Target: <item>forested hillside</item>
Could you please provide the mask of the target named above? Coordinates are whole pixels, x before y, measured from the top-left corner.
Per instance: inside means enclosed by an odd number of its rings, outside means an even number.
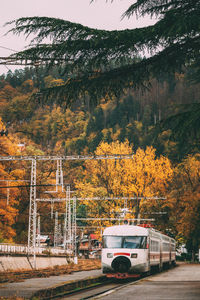
[[[65,181],[78,191],[81,196],[104,196],[109,195],[130,197],[131,195],[148,197],[153,196],[167,196],[167,200],[159,204],[155,202],[143,202],[139,203],[141,214],[146,217],[152,217],[151,213],[162,210],[168,213],[164,216],[157,217],[157,226],[163,230],[170,226],[172,235],[188,243],[192,249],[197,247],[198,242],[194,246],[194,234],[199,226],[200,217],[199,210],[199,187],[198,183],[200,179],[199,136],[199,128],[194,129],[193,134],[185,135],[185,140],[174,135],[171,129],[161,122],[173,114],[177,114],[186,106],[200,101],[200,84],[191,85],[187,80],[188,74],[177,74],[156,80],[152,79],[148,90],[128,90],[121,98],[103,99],[96,105],[91,106],[88,98],[78,100],[68,107],[51,103],[44,105],[41,99],[42,95],[38,91],[43,88],[61,85],[68,79],[60,77],[56,68],[51,71],[44,68],[34,69],[27,68],[0,76],[0,115],[1,119],[0,156],[20,155],[61,154],[65,155],[94,153],[99,154],[135,153],[135,162],[131,165],[124,164],[114,165],[110,162],[105,165],[94,162],[84,163],[64,164],[64,171]],[[10,188],[8,201],[8,192],[5,188],[1,188],[0,229],[0,241],[7,241],[26,242],[27,238],[28,209],[29,201],[29,188],[19,188]],[[19,185],[20,180],[30,180],[30,166],[10,163],[0,163],[2,186],[13,185],[14,180]],[[94,207],[89,203],[84,203],[78,206],[78,215],[87,217],[93,214],[99,216],[108,214],[112,218],[114,206],[119,211],[120,203],[105,204],[100,207]],[[39,165],[38,170],[40,183],[52,183],[55,166]],[[49,220],[43,226],[42,231],[48,231],[53,224],[49,214],[50,206],[40,205],[39,210],[43,220]],[[131,218],[136,214],[135,203],[131,202],[129,206],[132,210]],[[44,188],[40,187],[38,192],[43,192]],[[123,178],[118,178],[118,174],[123,174]],[[200,237],[196,236],[197,242]]]
[[[186,144],[182,145],[182,137],[179,138],[172,135],[170,128],[160,128],[159,122],[170,116],[181,111],[184,105],[191,104],[199,102],[200,96],[200,84],[190,85],[186,79],[187,74],[177,74],[158,80],[152,80],[151,87],[147,90],[128,90],[125,95],[118,99],[113,98],[107,101],[103,98],[97,106],[90,106],[89,99],[79,99],[68,108],[57,105],[45,105],[41,104],[41,94],[36,92],[42,88],[60,85],[67,79],[59,77],[56,68],[48,74],[48,70],[44,68],[40,68],[37,72],[33,69],[26,68],[25,70],[16,70],[14,73],[8,72],[8,74],[0,77],[0,105],[1,109],[0,114],[4,123],[10,134],[15,134],[22,140],[30,140],[36,144],[41,150],[69,154],[93,153],[101,141],[109,142],[118,140],[122,142],[127,139],[133,146],[135,150],[139,147],[145,148],[148,144],[156,147],[158,154],[164,154],[169,156],[172,160],[179,161],[188,153],[194,153],[199,150],[198,136],[187,136]],[[33,94],[37,96],[32,97]]]

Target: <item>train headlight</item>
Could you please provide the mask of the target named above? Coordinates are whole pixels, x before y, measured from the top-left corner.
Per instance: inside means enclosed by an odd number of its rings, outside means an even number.
[[[131,258],[137,258],[137,253],[132,253],[131,256]]]
[[[113,258],[113,253],[107,253],[107,258]]]

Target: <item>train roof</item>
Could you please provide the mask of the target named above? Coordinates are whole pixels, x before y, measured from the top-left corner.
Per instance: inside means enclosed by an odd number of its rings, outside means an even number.
[[[148,235],[149,230],[147,228],[139,227],[141,226],[129,225],[117,225],[119,226],[114,226],[106,228],[103,233],[104,237],[106,235],[114,235],[119,236],[123,235],[127,236],[136,235],[136,236],[143,235]]]
[[[174,242],[176,241],[172,238],[158,231],[153,228],[145,228],[140,226],[132,225],[115,225],[117,226],[112,226],[105,229],[103,233],[104,236],[108,235],[123,236],[130,236],[134,235],[135,236],[148,236],[150,233],[150,235],[155,237],[160,238],[163,240],[169,241],[170,240]]]

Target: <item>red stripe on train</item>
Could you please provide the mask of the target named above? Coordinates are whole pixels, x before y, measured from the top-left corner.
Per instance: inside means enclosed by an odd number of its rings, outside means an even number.
[[[114,257],[115,256],[119,255],[130,256],[130,253],[125,253],[122,252],[118,253],[114,253]]]

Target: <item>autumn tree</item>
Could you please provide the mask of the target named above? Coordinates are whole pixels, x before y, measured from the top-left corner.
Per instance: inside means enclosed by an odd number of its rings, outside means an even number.
[[[16,163],[14,163],[14,169],[9,160],[8,162],[0,161],[0,187],[1,185],[0,192],[0,237],[1,241],[11,241],[16,234],[14,226],[16,221],[16,218],[18,214],[19,196],[20,192],[18,188],[13,188],[14,185],[16,185],[17,181],[23,179],[24,174],[24,170],[19,168],[19,165]],[[11,155],[11,156],[19,154],[19,149],[17,145],[17,139],[11,136],[0,136],[0,156],[7,156]],[[0,127],[4,126],[0,118]]]
[[[125,154],[133,155],[132,159],[107,159],[87,161],[85,163],[85,168],[83,172],[84,177],[76,182],[76,186],[81,196],[88,197],[98,197],[105,198],[105,200],[99,201],[86,201],[88,217],[96,216],[107,217],[108,218],[116,216],[124,206],[124,202],[121,200],[106,200],[106,197],[133,197],[137,200],[128,200],[127,204],[130,211],[130,218],[139,217],[139,212],[142,213],[154,210],[154,211],[158,210],[164,206],[164,203],[159,204],[156,200],[147,200],[148,197],[153,197],[166,196],[166,192],[168,185],[172,178],[173,171],[170,163],[168,159],[164,157],[156,157],[154,148],[148,146],[146,150],[139,149],[133,154],[132,148],[126,140],[123,144],[117,141],[110,144],[102,142],[96,150],[94,154],[98,155]]]
[[[17,96],[12,98],[10,102],[6,104],[5,104],[2,110],[2,114],[1,114],[4,121],[9,123],[11,126],[18,124],[20,125],[19,128],[16,127],[15,130],[21,128],[21,123],[28,120],[33,116],[36,105],[31,101],[30,100],[30,95],[19,95]]]
[[[6,242],[20,242],[27,243],[28,223],[29,212],[30,190],[31,166],[31,161],[15,160],[1,160],[0,163],[0,240]],[[0,136],[0,156],[2,157],[23,155],[27,156],[44,155],[44,153],[32,142],[27,139],[22,140],[13,135],[9,131],[8,135]],[[52,182],[50,177],[51,171],[47,165],[39,163],[37,167],[37,180],[41,186],[37,188],[38,195],[45,191],[45,185]],[[39,207],[39,213],[43,211],[44,215],[46,214],[47,208],[43,207]],[[0,130],[5,127],[0,118]],[[20,143],[25,142],[25,148],[22,150]],[[55,184],[55,179],[53,183]],[[49,207],[48,212],[50,211]]]
[[[193,82],[200,82],[199,55],[199,46],[200,40],[199,33],[200,23],[199,19],[200,5],[200,0],[161,0],[157,1],[139,0],[134,2],[122,15],[129,18],[133,15],[140,17],[150,16],[155,17],[156,21],[154,25],[130,30],[112,31],[95,29],[60,19],[44,17],[26,17],[10,22],[14,25],[11,30],[14,34],[35,35],[29,48],[13,55],[12,58],[23,60],[29,60],[33,62],[43,61],[50,67],[57,65],[62,65],[62,75],[65,75],[67,80],[62,85],[43,90],[42,101],[56,101],[64,105],[69,104],[78,99],[89,95],[91,102],[96,103],[102,98],[111,99],[122,94],[127,88],[148,87],[152,78],[160,78],[164,75],[185,72],[186,67],[190,66],[190,74]],[[172,137],[179,136],[182,140],[182,145],[193,144],[187,150],[190,154],[194,144],[199,149],[199,125],[200,107],[198,103],[193,106],[185,106],[175,115],[164,121],[161,125],[160,131],[169,129],[173,131]],[[52,42],[46,43],[47,37]],[[188,134],[184,135],[187,130]],[[143,55],[144,51],[147,55]]]
[[[2,88],[0,90],[0,112],[1,114],[3,110],[5,110],[8,104],[12,99],[14,97],[18,94],[18,91],[10,85],[8,84],[7,84]]]
[[[200,243],[200,203],[200,188],[199,184],[200,178],[200,157],[199,153],[194,155],[190,155],[186,158],[176,167],[175,172],[171,194],[170,192],[171,204],[173,211],[174,227],[176,228],[177,238],[185,242],[187,247],[189,251],[193,253],[193,260],[194,258],[194,254],[198,251]]]

